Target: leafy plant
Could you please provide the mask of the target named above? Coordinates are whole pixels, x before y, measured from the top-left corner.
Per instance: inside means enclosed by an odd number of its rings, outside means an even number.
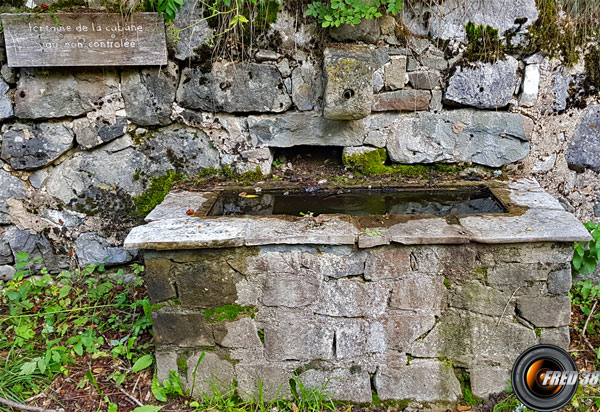
[[[370,1],[364,0],[331,0],[326,2],[319,1],[310,3],[306,11],[306,15],[315,17],[321,24],[323,28],[332,27],[338,27],[343,24],[347,24],[354,26],[360,23],[364,20],[378,18],[382,16],[384,12],[395,16],[402,8],[403,4],[402,0],[374,0]]]
[[[178,396],[185,396],[181,384],[181,380],[177,371],[171,370],[169,374],[169,378],[164,380],[161,386],[156,375],[154,376],[151,387],[151,390],[156,399],[162,402],[166,402],[169,396],[173,397]]]
[[[15,267],[18,271],[13,279],[5,283],[0,290],[0,395],[18,403],[44,390],[59,375],[67,375],[75,363],[90,365],[79,385],[91,384],[102,398],[104,398],[90,364],[97,358],[110,357],[118,367],[110,377],[118,387],[129,374],[135,374],[151,366],[153,362],[153,356],[146,353],[150,348],[150,344],[141,342],[142,335],[149,333],[152,323],[148,298],[136,299],[142,284],[141,278],[137,278],[133,283],[124,284],[122,269],[109,277],[102,266],[91,266],[71,272],[64,271],[52,278],[45,269],[40,270],[41,276],[23,277],[31,274],[32,264],[41,262],[41,259],[30,259],[28,253],[18,253]],[[139,275],[144,268],[138,264],[133,270]],[[110,409],[115,410],[108,401],[104,400]]]
[[[589,222],[585,224],[593,239],[591,241],[582,243],[577,241],[574,245],[574,254],[572,262],[572,266],[574,271],[580,274],[587,274],[591,273],[596,269],[597,263],[600,258],[600,225],[593,222]]]
[[[176,13],[184,4],[184,0],[148,0],[149,6],[151,9],[163,14],[166,22],[169,22],[174,20]]]
[[[465,60],[471,61],[494,62],[504,57],[504,46],[503,42],[499,37],[499,31],[488,25],[476,25],[470,20],[465,26],[467,45],[464,55]]]

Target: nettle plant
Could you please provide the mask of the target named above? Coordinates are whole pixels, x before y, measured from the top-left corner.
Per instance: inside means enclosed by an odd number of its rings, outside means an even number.
[[[343,24],[347,24],[354,26],[365,20],[381,17],[385,13],[395,15],[402,9],[403,4],[402,0],[332,0],[325,2],[314,2],[309,4],[306,13],[307,16],[312,16],[316,18],[324,28],[331,27],[338,27]]]
[[[591,273],[596,269],[597,263],[600,258],[600,223],[589,222],[585,224],[593,239],[589,242],[576,242],[574,246],[574,254],[572,262],[572,266],[575,272],[582,274],[587,274]]]

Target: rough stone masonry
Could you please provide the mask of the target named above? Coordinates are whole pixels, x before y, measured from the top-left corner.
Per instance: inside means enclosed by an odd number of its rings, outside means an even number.
[[[158,378],[166,378],[171,370],[177,370],[197,396],[211,391],[212,384],[226,391],[237,381],[237,393],[244,398],[257,396],[261,381],[265,398],[290,397],[290,379],[297,377],[308,387],[327,385],[326,391],[333,399],[361,403],[370,403],[374,392],[380,400],[413,401],[423,403],[456,402],[462,395],[465,373],[469,378],[473,395],[484,398],[507,389],[510,369],[520,352],[537,343],[551,343],[567,348],[569,340],[572,241],[590,239],[586,229],[534,181],[525,179],[491,187],[510,209],[505,214],[461,217],[451,223],[440,217],[416,218],[384,228],[359,229],[359,218],[343,215],[324,215],[321,222],[293,216],[186,217],[185,210],[191,199],[202,210],[215,199],[216,193],[173,192],[147,218],[148,224],[135,228],[124,243],[128,248],[143,249],[150,299],[161,308],[153,312]]]

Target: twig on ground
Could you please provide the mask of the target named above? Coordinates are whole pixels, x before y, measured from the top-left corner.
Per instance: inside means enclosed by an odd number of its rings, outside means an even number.
[[[2,398],[0,398],[0,403],[13,408],[25,411],[38,412],[64,412],[64,408],[59,408],[58,410],[52,409],[46,409],[34,406],[31,406],[15,402]]]
[[[140,406],[144,406],[139,400],[132,395],[125,391],[122,387],[118,386],[118,389],[126,396],[137,405]]]
[[[595,348],[594,347],[589,340],[586,335],[586,331],[590,320],[592,317],[598,302],[599,301],[595,300],[593,305],[587,318],[582,331],[581,335],[585,342],[592,351],[592,352],[596,352]]]

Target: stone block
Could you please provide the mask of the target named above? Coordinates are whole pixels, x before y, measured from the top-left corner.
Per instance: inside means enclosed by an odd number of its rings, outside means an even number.
[[[75,242],[77,258],[80,265],[85,266],[96,264],[103,264],[106,266],[112,266],[124,264],[133,260],[137,255],[137,251],[133,250],[127,250],[121,247],[109,245],[107,241],[96,233],[88,232],[79,236]]]
[[[371,280],[396,279],[401,277],[413,271],[411,259],[411,249],[404,247],[399,247],[389,248],[383,247],[369,250],[364,273],[365,279]]]
[[[537,102],[539,90],[539,85],[541,77],[539,64],[530,64],[526,66],[523,81],[521,88],[521,93],[519,97],[519,105],[525,107],[530,107],[534,106]]]
[[[502,316],[502,314],[509,317],[514,314],[514,306],[509,303],[511,294],[507,292],[502,292],[498,290],[484,285],[477,281],[470,281],[460,286],[451,294],[450,301],[450,306],[492,316]]]
[[[475,365],[469,369],[469,374],[472,394],[476,397],[487,398],[493,394],[503,393],[505,390],[510,388],[510,370],[506,367],[486,365]]]
[[[348,121],[328,120],[319,113],[308,112],[304,113],[295,113],[291,112],[276,116],[248,116],[248,126],[253,145],[257,146],[278,147],[290,147],[300,145],[333,146],[359,146],[363,144],[364,136],[366,132],[363,123],[359,121]]]
[[[187,382],[188,390],[192,391],[191,396],[196,397],[213,396],[213,387],[217,389],[221,394],[226,394],[232,389],[235,378],[234,366],[227,360],[223,359],[215,352],[206,351],[192,355],[187,359]],[[204,355],[203,359],[199,360],[203,353]]]
[[[417,89],[432,90],[440,84],[440,76],[439,72],[431,71],[415,71],[408,74],[409,81],[413,88]]]
[[[162,347],[173,345],[183,347],[215,346],[212,332],[207,323],[203,312],[195,312],[166,307],[157,311],[153,311],[152,315],[154,323],[154,336],[157,346]]]
[[[402,163],[427,163],[442,162],[449,163],[463,161],[494,167],[498,167],[521,159],[529,153],[530,146],[524,125],[524,119],[520,114],[467,110],[456,110],[438,114],[421,112],[400,117],[393,125],[394,134],[387,141],[387,150],[392,161]]]
[[[350,279],[341,279],[324,282],[320,289],[319,294],[313,310],[317,313],[331,316],[352,317],[376,317],[384,312],[386,307],[389,294],[388,290],[383,284],[371,282],[366,282],[360,279],[354,278]]]
[[[22,199],[25,197],[26,191],[26,186],[24,182],[18,178],[12,175],[7,171],[0,169],[0,199],[3,199],[0,203],[0,225],[10,224],[11,222],[8,212],[8,207],[6,202],[9,198]]]
[[[407,352],[416,357],[437,357],[441,356],[452,360],[458,364],[466,366],[479,363],[492,362],[511,365],[521,352],[538,341],[534,330],[512,321],[509,317],[502,318],[499,324],[497,318],[454,309],[450,309],[444,312],[436,325],[424,338],[413,343]]]
[[[434,313],[416,313],[404,311],[391,310],[387,312],[377,320],[383,325],[385,336],[385,347],[402,351],[406,351],[414,341],[426,335],[436,325],[436,319]]]
[[[218,345],[227,348],[241,349],[256,348],[262,348],[262,344],[258,335],[258,330],[254,321],[254,320],[248,317],[244,317],[233,321],[226,321],[217,323],[212,325],[213,334]]]
[[[12,125],[3,135],[2,143],[1,158],[8,163],[16,170],[31,170],[46,166],[58,158],[73,146],[74,138],[74,134],[69,122],[60,122],[58,123],[42,123],[34,125],[16,124]]]
[[[384,72],[385,86],[390,90],[396,90],[404,88],[404,87],[408,81],[408,78],[406,70],[407,66],[407,56],[394,56],[386,66],[384,66]]]
[[[517,74],[518,64],[517,60],[511,57],[507,57],[507,59],[498,61],[494,63],[475,63],[475,67],[458,67],[454,74],[450,78],[444,94],[444,101],[449,104],[456,104],[476,107],[483,109],[488,109],[499,108],[507,106],[513,96],[517,83]]]
[[[358,251],[346,246],[335,246],[329,247],[326,246],[308,251],[302,252],[300,265],[324,277],[337,278],[362,275],[365,271],[365,265],[367,257],[367,252],[363,251]]]
[[[274,400],[289,399],[291,396],[289,381],[294,375],[295,363],[270,362],[264,363],[255,364],[239,363],[235,368],[238,386],[238,393],[244,400],[257,399],[260,394],[259,389],[259,384],[262,385],[262,395],[265,400]]]
[[[565,326],[566,327],[552,328],[543,328],[539,339],[539,343],[544,344],[552,344],[560,347],[566,350],[570,349],[569,348],[570,342],[570,332],[569,327]]]
[[[372,398],[369,372],[363,371],[359,365],[354,365],[348,368],[337,368],[329,370],[310,369],[302,373],[299,378],[307,388],[317,388],[322,392],[330,396],[331,400],[338,401],[343,401],[355,403],[370,403]]]
[[[169,375],[171,370],[178,372],[178,362],[177,364],[178,355],[176,351],[159,351],[161,350],[155,352],[156,368],[156,374],[158,381],[162,384],[165,380],[169,379]],[[184,385],[187,377],[185,376],[180,376]]]
[[[311,305],[317,298],[320,284],[318,275],[304,271],[295,274],[280,274],[274,273],[267,275],[264,283],[262,296],[259,300],[266,306],[301,307]],[[302,277],[301,273],[305,274]]]
[[[571,267],[568,266],[561,269],[550,272],[548,276],[548,284],[547,286],[549,294],[558,295],[567,295],[571,288],[572,282]]]
[[[403,111],[408,112],[428,110],[431,99],[431,92],[424,90],[419,90],[407,89],[381,93],[374,96],[373,100],[372,111],[376,112],[393,111]]]
[[[14,113],[13,108],[12,101],[7,93],[10,89],[8,85],[5,81],[0,78],[0,121],[12,117]],[[2,66],[2,71],[6,66]]]
[[[517,302],[517,313],[522,317],[537,327],[553,327],[568,326],[570,323],[570,312],[571,308],[569,296],[549,297],[535,297],[537,298],[527,297],[519,298]]]
[[[229,268],[223,260],[217,259],[207,260],[203,262],[194,262],[175,265],[172,271],[181,304],[184,306],[198,308],[212,308],[235,303],[237,298],[237,292],[236,283],[242,279],[242,275]]]
[[[324,66],[325,82],[324,105],[324,115],[326,119],[335,120],[355,120],[364,118],[370,114],[373,94],[372,74],[373,70],[372,55],[366,48],[354,47],[356,48],[333,49],[329,48],[324,51]]]
[[[423,311],[433,313],[441,311],[446,292],[446,289],[443,283],[443,276],[438,276],[432,277],[423,275],[419,273],[408,276],[393,282],[392,291],[389,303],[390,308],[414,311]]]
[[[265,353],[268,359],[274,361],[328,359],[333,359],[333,352],[334,328],[315,318],[290,318],[274,323],[270,322],[264,326],[264,335]]]
[[[386,350],[385,331],[383,326],[380,322],[368,321],[362,319],[340,319],[331,323],[335,329],[335,355],[336,359],[348,359],[359,358],[369,354],[382,353]]]
[[[144,261],[146,272],[145,281],[150,301],[153,304],[171,299],[175,299],[177,295],[174,284],[174,280],[171,276],[171,269],[172,261],[164,258],[158,257],[160,255],[150,252],[146,252],[144,255]]]
[[[413,359],[408,366],[391,368],[386,366],[380,367],[375,375],[374,381],[379,400],[404,400],[409,399],[421,402],[450,401],[456,401],[461,394],[460,384],[453,371],[452,367],[436,360],[422,359]]]
[[[292,101],[299,111],[309,111],[315,109],[318,105],[323,93],[323,81],[322,74],[318,68],[310,62],[306,61],[300,66],[299,66],[293,70],[291,79],[292,81]]]
[[[103,100],[110,96],[119,94],[119,77],[116,70],[103,68],[97,69],[74,69],[64,70],[23,69],[17,84],[17,90],[15,96],[15,116],[20,118],[37,119],[58,118],[68,116],[79,116],[98,108]]]
[[[579,122],[575,131],[567,152],[566,158],[569,168],[578,172],[583,172],[586,168],[596,172],[600,172],[600,105],[590,105],[580,116]]]
[[[140,70],[125,70],[121,75],[121,82],[122,92],[128,119],[134,123],[142,126],[167,125],[172,122],[171,117],[179,76],[179,67],[173,62],[169,62],[166,67],[160,69],[154,68],[148,68]]]
[[[221,63],[217,62],[212,64],[212,71],[208,73],[203,72],[201,67],[187,68],[182,71],[182,77],[177,94],[177,101],[179,105],[186,108],[214,112],[224,111],[229,113],[270,112],[281,113],[291,108],[292,101],[286,90],[281,74],[275,66],[255,63]]]

